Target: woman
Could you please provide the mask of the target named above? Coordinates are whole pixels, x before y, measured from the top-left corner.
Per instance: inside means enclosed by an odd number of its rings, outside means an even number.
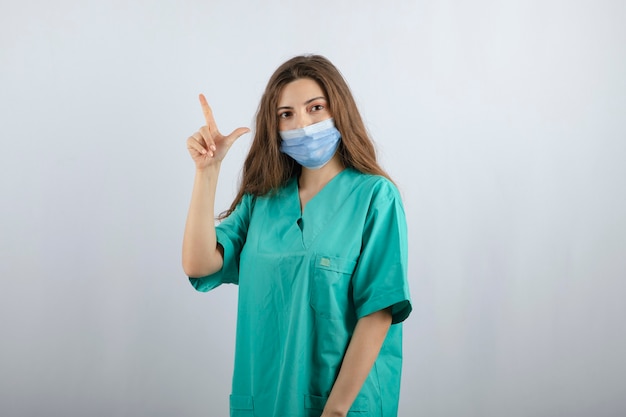
[[[220,134],[205,98],[199,96],[207,124],[187,140],[187,146],[197,168],[183,244],[183,268],[196,290],[208,291],[224,283],[239,284],[238,317],[235,362],[230,403],[231,416],[326,416],[396,416],[398,403],[401,365],[401,324],[411,311],[406,275],[407,261],[407,239],[404,212],[398,191],[377,162],[374,149],[348,87],[338,70],[322,56],[298,56],[281,65],[270,79],[258,109],[255,135],[244,166],[242,182],[237,196],[218,226],[214,226],[214,202],[218,173],[223,159],[233,142],[250,129],[238,128],[229,135]]]

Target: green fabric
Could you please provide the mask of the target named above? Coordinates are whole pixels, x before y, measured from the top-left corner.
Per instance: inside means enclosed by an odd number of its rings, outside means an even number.
[[[247,195],[232,214],[216,228],[218,241],[224,247],[224,265],[221,271],[210,276],[189,279],[198,291],[208,291],[224,283],[239,284],[238,318],[235,361],[231,400],[231,416],[284,417],[319,417],[337,376],[342,359],[358,319],[391,306],[393,322],[378,358],[351,409],[349,416],[393,417],[397,415],[402,357],[402,322],[409,315],[411,308],[407,279],[407,234],[405,216],[399,193],[393,184],[383,177],[362,174],[348,168],[335,176],[306,206],[303,214],[300,210],[297,181],[293,180],[273,195],[255,198]]]

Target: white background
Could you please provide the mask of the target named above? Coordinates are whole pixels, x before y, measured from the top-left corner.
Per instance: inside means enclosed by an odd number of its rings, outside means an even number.
[[[333,61],[348,79],[384,165],[400,187],[405,202],[410,234],[410,281],[414,311],[405,324],[405,359],[400,416],[623,416],[626,412],[626,191],[626,2],[617,0],[397,1],[104,1],[1,1],[0,15],[0,413],[4,416],[227,416],[235,330],[236,286],[225,286],[207,294],[195,293],[180,267],[181,240],[194,170],[184,140],[204,122],[196,94],[206,93],[222,131],[251,125],[264,85],[278,64],[299,53],[321,53]],[[230,205],[251,135],[246,135],[234,146],[223,166],[217,203],[220,211]]]

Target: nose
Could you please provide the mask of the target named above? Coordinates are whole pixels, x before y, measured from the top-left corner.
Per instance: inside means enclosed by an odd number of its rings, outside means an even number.
[[[310,115],[309,116],[308,112],[304,111],[305,112],[299,112],[296,116],[296,124],[295,128],[299,129],[303,128],[312,124],[313,122]]]

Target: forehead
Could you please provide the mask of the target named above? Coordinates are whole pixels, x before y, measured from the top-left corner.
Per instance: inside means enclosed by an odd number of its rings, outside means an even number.
[[[287,106],[301,104],[312,98],[319,97],[326,97],[320,85],[315,81],[309,78],[302,78],[292,81],[284,86],[279,96],[279,106]]]

